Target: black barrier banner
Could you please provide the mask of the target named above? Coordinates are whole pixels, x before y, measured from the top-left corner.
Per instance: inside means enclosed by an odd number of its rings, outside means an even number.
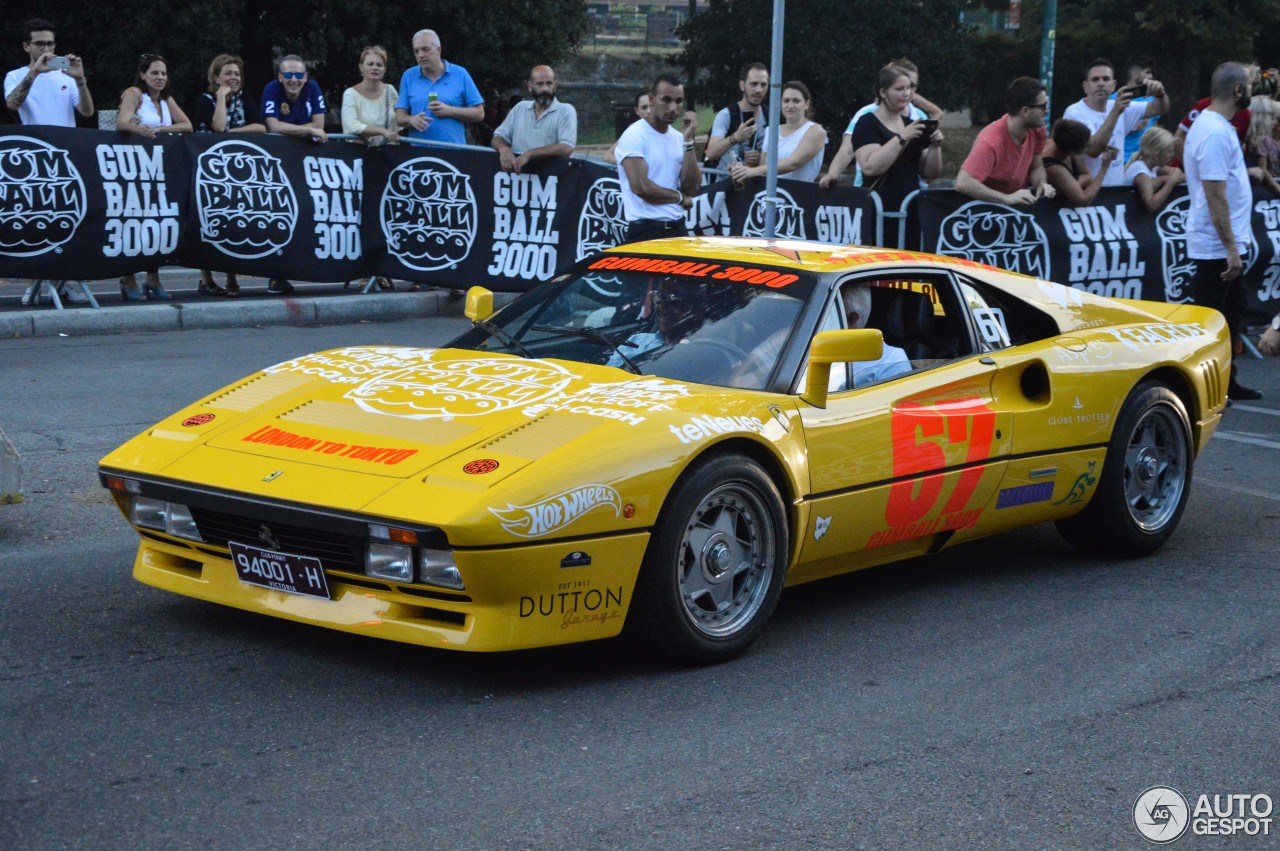
[[[114,277],[178,261],[189,196],[190,168],[183,140],[174,136],[151,141],[121,134],[33,127],[12,129],[0,135],[0,275],[19,278],[98,279]]]
[[[779,179],[777,192],[778,204],[774,234],[779,238],[838,244],[876,245],[886,241],[893,242],[888,233],[878,241],[877,226],[881,213],[878,196],[863,187],[841,187],[824,191],[815,183]],[[709,185],[690,214],[689,225],[691,231],[705,234],[713,221],[719,228],[714,233],[764,237],[765,230],[766,195],[764,178],[753,178],[741,189],[735,189],[732,181],[725,179]],[[892,236],[897,237],[895,224]]]
[[[192,206],[186,222],[187,243],[180,262],[191,267],[307,281],[349,281],[365,275],[370,265],[363,250],[361,216],[365,166],[363,146],[338,142],[318,146],[306,140],[268,134],[223,134],[201,133],[184,136],[191,164]]]
[[[1183,303],[1192,299],[1191,281],[1195,264],[1187,254],[1186,219],[1191,201],[1184,187],[1179,187],[1160,211],[1150,214],[1130,187],[1103,188],[1092,206],[1073,208],[1045,199],[1025,209],[972,200],[951,190],[930,190],[920,195],[919,212],[924,251],[960,257],[1060,283],[1105,296]],[[1280,294],[1280,200],[1255,187],[1252,222],[1254,245],[1244,258],[1244,282],[1250,314],[1273,313]]]

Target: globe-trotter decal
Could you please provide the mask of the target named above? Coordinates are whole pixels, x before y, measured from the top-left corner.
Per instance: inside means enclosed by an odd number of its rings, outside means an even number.
[[[21,257],[35,256],[55,250],[72,238],[86,214],[86,191],[82,178],[66,151],[33,138],[22,136],[0,136],[0,254]]]
[[[380,204],[381,225],[389,253],[406,266],[423,272],[454,267],[468,256],[476,237],[478,210],[470,178],[448,163],[434,158],[424,157],[407,161],[396,167],[389,176]]]
[[[236,140],[221,142],[208,149],[197,158],[195,185],[201,239],[229,256],[245,259],[260,258],[282,250],[292,239],[299,215],[298,203],[279,159],[252,143]]]

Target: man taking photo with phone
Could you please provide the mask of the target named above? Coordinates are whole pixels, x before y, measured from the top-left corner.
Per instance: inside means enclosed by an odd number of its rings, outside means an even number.
[[[75,126],[75,111],[86,117],[94,115],[94,104],[88,88],[82,60],[74,55],[57,56],[53,24],[44,19],[32,19],[25,23],[23,48],[29,58],[29,64],[11,71],[5,76],[4,89],[6,106],[18,114],[23,125]]]
[[[1145,103],[1133,103],[1133,97],[1139,93],[1136,87],[1121,90],[1113,101],[1108,101],[1117,85],[1113,63],[1106,59],[1098,58],[1090,63],[1084,75],[1083,86],[1085,97],[1067,107],[1062,118],[1079,121],[1089,128],[1091,135],[1083,160],[1091,175],[1098,175],[1102,153],[1110,146],[1118,152],[1125,149],[1125,136],[1151,117],[1163,114],[1169,107],[1169,100],[1162,83],[1148,77],[1144,84],[1146,93],[1152,98]],[[1124,186],[1124,168],[1109,168],[1103,179],[1103,186]]]
[[[30,19],[23,24],[23,49],[27,53],[29,64],[8,72],[4,81],[4,94],[7,107],[18,114],[23,125],[42,125],[72,128],[76,125],[75,112],[87,117],[95,114],[95,107],[88,87],[82,60],[73,54],[57,55],[53,23],[43,19]],[[82,284],[80,289],[69,287],[61,294],[69,303],[80,304],[88,302]],[[37,293],[33,284],[23,297],[23,304],[48,300],[48,296]]]

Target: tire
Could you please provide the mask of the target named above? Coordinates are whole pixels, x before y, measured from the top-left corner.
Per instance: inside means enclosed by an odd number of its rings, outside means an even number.
[[[666,660],[684,664],[711,664],[726,661],[741,653],[758,637],[779,599],[789,554],[787,517],[779,490],[758,463],[740,454],[704,456],[680,477],[661,511],[638,577],[634,602],[627,620],[627,632],[645,649]]]
[[[1056,522],[1061,535],[1078,550],[1094,554],[1128,557],[1147,555],[1162,546],[1176,530],[1189,496],[1194,462],[1189,419],[1181,399],[1162,383],[1142,383],[1130,394],[1119,415],[1109,443],[1100,480],[1092,500],[1081,513]]]

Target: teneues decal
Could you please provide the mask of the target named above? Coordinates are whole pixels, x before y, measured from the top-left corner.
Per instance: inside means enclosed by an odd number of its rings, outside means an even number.
[[[56,250],[72,238],[86,215],[86,195],[84,183],[67,152],[39,140],[23,136],[2,136],[0,140],[0,255],[33,256]]]
[[[196,160],[195,188],[201,240],[229,256],[244,259],[260,258],[282,250],[291,241],[298,219],[298,203],[280,160],[253,143],[234,140],[217,144],[203,152]]]
[[[489,509],[507,532],[525,538],[538,537],[564,528],[588,512],[601,507],[613,508],[615,518],[621,512],[621,499],[617,491],[610,486],[598,484],[592,484],[571,489],[539,502],[525,505],[508,504],[505,508],[493,508]]]

